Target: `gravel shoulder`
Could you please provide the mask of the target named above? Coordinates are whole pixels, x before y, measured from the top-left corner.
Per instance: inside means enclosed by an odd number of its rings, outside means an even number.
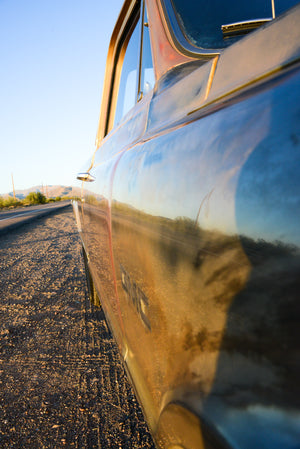
[[[120,361],[118,353],[101,310],[93,308],[88,300],[79,236],[77,232],[72,210],[68,208],[50,216],[36,220],[0,237],[0,448],[135,448],[155,448],[133,392]]]

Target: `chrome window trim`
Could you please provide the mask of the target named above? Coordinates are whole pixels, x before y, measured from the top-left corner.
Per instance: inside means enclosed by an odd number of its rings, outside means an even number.
[[[275,19],[276,15],[275,10],[275,0],[271,0],[272,14],[272,19]]]
[[[136,102],[140,101],[143,97],[143,93],[141,89],[142,66],[143,54],[143,46],[144,26],[145,6],[145,0],[141,0],[140,13],[140,25],[141,29],[140,30],[140,48],[138,66],[138,78],[137,89]]]
[[[245,34],[258,28],[263,25],[267,24],[273,20],[272,18],[259,18],[259,19],[236,22],[221,25],[221,29],[224,37],[228,36],[229,38],[232,34],[234,36]]]

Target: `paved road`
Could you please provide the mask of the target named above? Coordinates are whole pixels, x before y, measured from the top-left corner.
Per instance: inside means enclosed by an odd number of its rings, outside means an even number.
[[[48,215],[58,210],[66,207],[70,205],[70,201],[64,201],[60,202],[34,206],[23,207],[11,210],[1,211],[0,214],[0,233],[7,232],[14,228],[18,227],[36,218]]]
[[[102,312],[92,308],[87,298],[83,263],[81,256],[79,239],[71,209],[67,208],[49,216],[32,222],[0,236],[0,448],[60,449],[65,448],[128,449],[132,448],[155,449],[131,387],[128,382]]]

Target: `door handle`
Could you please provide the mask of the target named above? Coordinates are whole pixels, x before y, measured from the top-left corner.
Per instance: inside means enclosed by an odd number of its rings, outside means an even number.
[[[81,173],[77,174],[77,179],[81,181],[87,182],[91,182],[95,181],[95,177],[91,175],[89,174],[91,173],[86,172],[85,173]]]

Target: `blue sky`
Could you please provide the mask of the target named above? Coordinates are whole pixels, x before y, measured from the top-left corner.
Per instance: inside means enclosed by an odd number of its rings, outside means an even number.
[[[12,191],[11,172],[14,177],[15,189],[22,189],[41,184],[55,184],[72,185],[78,172],[90,158],[93,151],[99,115],[106,58],[110,37],[122,5],[123,0],[73,0],[0,0],[0,58],[1,62],[0,77],[0,194]]]

